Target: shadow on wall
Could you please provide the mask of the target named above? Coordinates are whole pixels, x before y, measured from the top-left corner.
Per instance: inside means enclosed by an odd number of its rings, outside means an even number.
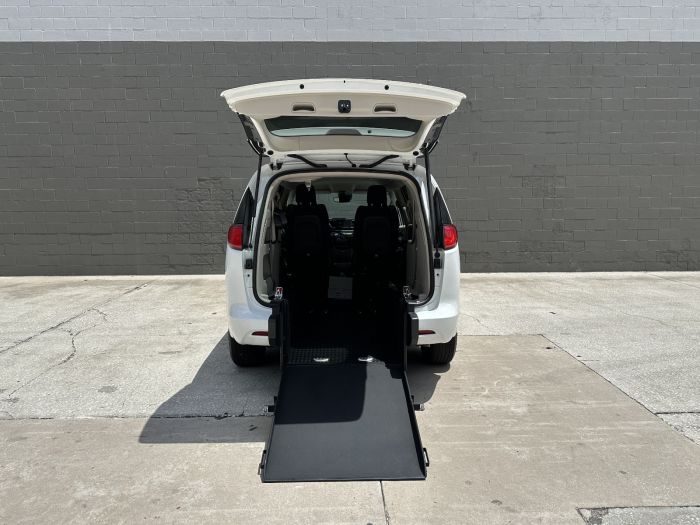
[[[266,366],[251,368],[237,368],[230,360],[227,333],[218,342],[204,361],[191,382],[160,405],[148,419],[139,437],[139,442],[151,444],[182,443],[240,443],[263,442],[268,438],[272,417],[263,417],[265,406],[272,403],[279,387],[279,353],[268,351]],[[419,352],[410,352],[409,357],[408,379],[415,402],[424,403],[431,399],[441,374],[448,370],[449,366],[431,366],[421,363]]]

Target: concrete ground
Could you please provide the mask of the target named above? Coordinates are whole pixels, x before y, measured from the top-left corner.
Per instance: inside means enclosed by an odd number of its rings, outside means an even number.
[[[280,373],[273,360],[265,368],[237,370],[227,356],[224,288],[222,277],[0,278],[0,485],[0,523],[132,522],[137,521],[227,523],[550,523],[555,524],[700,523],[700,447],[691,440],[699,441],[700,385],[700,273],[628,274],[560,274],[464,275],[461,282],[463,303],[458,354],[450,367],[428,367],[412,356],[408,372],[413,394],[427,409],[416,414],[431,464],[426,482],[260,484],[256,470],[272,420],[262,412],[276,393]]]

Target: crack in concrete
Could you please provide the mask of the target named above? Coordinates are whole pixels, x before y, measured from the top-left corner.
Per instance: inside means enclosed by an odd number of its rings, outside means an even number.
[[[30,385],[40,378],[56,368],[65,364],[74,358],[77,353],[76,339],[81,334],[98,326],[99,325],[108,321],[108,315],[99,308],[111,302],[128,294],[143,288],[153,281],[149,281],[128,290],[116,296],[95,305],[91,306],[80,313],[50,328],[44,330],[23,341],[24,343],[52,330],[57,329],[66,333],[71,336],[71,350],[69,354],[59,362],[48,367],[38,374],[22,384],[7,394],[8,399],[12,397],[15,393]],[[88,314],[90,312],[95,312],[100,316],[101,320],[81,329],[76,332],[69,328],[63,328],[63,326],[79,318]],[[0,351],[0,354],[10,348]],[[12,347],[16,348],[20,343]]]
[[[91,306],[71,317],[63,320],[56,324],[42,330],[24,339],[12,343],[8,346],[0,349],[0,355],[24,344],[40,336],[53,330],[58,329],[64,325],[73,321],[85,315],[92,310],[102,314],[106,321],[106,314],[100,311],[99,308],[135,291],[140,290],[155,281],[151,280],[129,289],[100,303]]]
[[[390,525],[390,518],[385,496],[384,492],[383,481],[380,481],[380,486],[382,501],[386,525]]]
[[[107,321],[107,316],[103,314],[101,322],[97,322],[76,332],[69,329],[59,328],[62,331],[71,336],[71,352],[64,358],[60,361],[48,367],[32,378],[11,391],[7,396],[8,398],[20,390],[29,385],[52,370],[63,365],[73,359],[77,353],[76,338],[82,333],[92,329],[101,324]],[[95,310],[93,307],[85,311],[86,314],[89,311]]]
[[[477,322],[477,323],[488,331],[493,332],[495,332],[494,331],[483,323],[480,319],[473,315],[466,313],[462,312],[462,316],[463,315],[472,319]]]
[[[670,329],[676,333],[685,337],[689,336],[683,329],[656,318],[640,314],[627,312],[623,310],[616,309],[599,303],[591,303],[580,298],[576,299],[581,303],[582,303],[593,308],[599,308],[618,314],[630,317],[636,317],[636,318],[649,320],[660,324]],[[568,299],[570,299],[570,296],[553,290],[548,290],[548,293]],[[567,284],[565,281],[552,279],[552,282],[556,282],[563,285]],[[691,339],[697,341],[698,339],[691,336]]]
[[[656,277],[656,278],[683,285],[693,288],[698,289],[700,289],[700,287],[696,286],[685,281],[681,281],[667,277],[659,275],[655,273],[650,273],[647,275],[650,275]]]
[[[586,525],[604,525],[607,521],[605,517],[612,516],[611,511],[644,511],[661,512],[669,510],[683,510],[687,509],[692,510],[696,509],[700,510],[700,506],[694,505],[640,505],[638,506],[602,507],[596,508],[578,508],[576,509]],[[621,515],[617,515],[613,521],[617,523],[621,518],[625,518]],[[663,514],[658,514],[659,524],[664,516]],[[625,516],[627,520],[632,519],[632,516]],[[647,523],[646,519],[643,523]]]

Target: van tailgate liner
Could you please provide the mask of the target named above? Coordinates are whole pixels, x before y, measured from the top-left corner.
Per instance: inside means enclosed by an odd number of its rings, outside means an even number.
[[[401,366],[389,366],[380,361],[365,363],[284,366],[271,433],[261,464],[261,476],[264,482],[300,481],[383,480],[418,480],[426,478],[426,463],[405,373]]]

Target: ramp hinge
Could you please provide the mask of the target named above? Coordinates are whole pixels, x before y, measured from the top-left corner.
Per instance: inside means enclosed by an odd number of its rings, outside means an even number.
[[[260,463],[259,464],[258,471],[258,475],[261,475],[266,465],[267,454],[267,450],[263,450]]]
[[[423,411],[424,409],[424,404],[422,403],[417,403],[416,404],[414,395],[411,395],[411,399],[414,411]]]
[[[430,466],[430,462],[427,450],[425,447],[423,447],[423,451],[425,459],[425,463],[426,467],[428,467]]]
[[[267,405],[266,404],[265,411],[265,412],[271,414],[275,413],[276,406],[277,402],[277,396],[274,396],[273,400],[273,404]]]

